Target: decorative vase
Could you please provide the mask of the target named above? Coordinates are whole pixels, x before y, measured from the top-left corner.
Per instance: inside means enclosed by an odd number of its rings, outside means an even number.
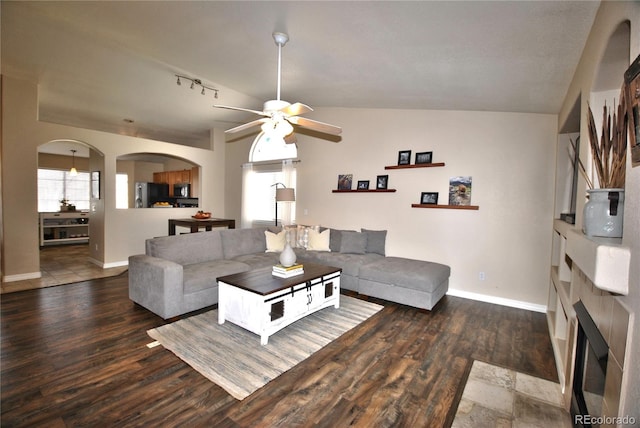
[[[583,213],[583,231],[586,236],[599,237],[622,238],[623,229],[624,203],[624,189],[616,188],[611,189],[597,189],[587,190],[589,196],[589,200],[585,205]]]
[[[285,267],[289,267],[294,265],[296,261],[296,255],[294,251],[288,242],[287,242],[282,252],[281,252],[279,260],[280,260],[280,264]]]

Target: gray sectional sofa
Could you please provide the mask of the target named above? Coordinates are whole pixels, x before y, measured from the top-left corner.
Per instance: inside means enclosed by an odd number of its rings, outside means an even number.
[[[279,232],[265,228],[247,229],[229,229],[153,238],[145,242],[145,254],[129,256],[129,296],[131,300],[166,319],[216,304],[218,300],[217,277],[260,268],[268,268],[278,263],[279,253],[267,251],[266,233]],[[360,232],[330,229],[330,244],[326,251],[311,250],[301,246],[294,248],[299,262],[313,262],[342,268],[341,287],[362,294],[429,310],[446,294],[450,272],[449,266],[431,262],[385,256],[386,231],[372,231],[364,229]],[[296,239],[295,244],[304,242]]]

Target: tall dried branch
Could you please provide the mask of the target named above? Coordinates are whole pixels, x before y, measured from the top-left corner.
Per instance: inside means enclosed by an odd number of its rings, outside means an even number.
[[[613,108],[609,110],[605,104],[603,108],[602,131],[599,139],[592,111],[590,105],[588,109],[588,131],[592,156],[600,188],[624,188],[626,165],[627,129],[628,119],[626,113],[624,91],[621,91],[620,99],[617,109]],[[586,183],[592,188],[590,180]]]

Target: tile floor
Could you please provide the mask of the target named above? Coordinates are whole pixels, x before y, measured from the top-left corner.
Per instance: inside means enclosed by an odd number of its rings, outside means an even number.
[[[478,361],[474,361],[453,423],[451,428],[519,428],[530,427],[555,428],[572,427],[570,414],[564,409],[560,385],[556,383]]]
[[[127,270],[127,266],[104,269],[93,263],[89,259],[89,247],[87,243],[77,245],[69,245],[47,246],[40,249],[40,260],[41,278],[9,282],[2,282],[0,290],[4,293],[20,291],[28,289],[41,288],[98,278],[117,275]]]

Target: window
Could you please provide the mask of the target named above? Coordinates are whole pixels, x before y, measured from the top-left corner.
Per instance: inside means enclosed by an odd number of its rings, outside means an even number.
[[[80,172],[75,176],[71,176],[67,170],[38,169],[38,212],[55,212],[60,210],[60,200],[66,199],[70,205],[75,205],[77,210],[88,210],[90,198],[90,175],[86,172]]]
[[[244,169],[243,188],[242,227],[248,227],[274,225],[275,221],[275,198],[276,188],[275,183],[282,183],[287,187],[296,188],[296,171],[290,160],[282,163],[262,164],[245,164]],[[279,202],[278,207],[278,224],[295,224],[295,202]]]
[[[124,173],[116,173],[116,209],[124,209],[129,208],[128,180],[128,175]]]

